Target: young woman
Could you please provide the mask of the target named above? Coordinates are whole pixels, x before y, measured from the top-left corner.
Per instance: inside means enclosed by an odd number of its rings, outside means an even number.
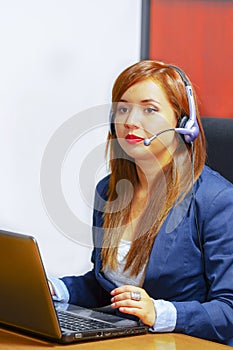
[[[94,250],[92,256],[93,270],[82,276],[71,276],[51,280],[52,295],[57,299],[87,307],[99,307],[111,304],[113,310],[124,314],[136,316],[154,332],[178,332],[229,344],[233,335],[233,185],[205,165],[205,140],[198,110],[196,96],[187,78],[179,68],[160,62],[147,60],[136,63],[122,72],[115,82],[112,93],[112,111],[107,146],[109,150],[111,173],[97,184],[93,217]]]

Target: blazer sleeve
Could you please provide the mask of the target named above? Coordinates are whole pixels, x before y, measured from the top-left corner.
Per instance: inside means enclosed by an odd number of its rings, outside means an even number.
[[[200,224],[200,228],[203,238],[203,242],[204,256],[206,275],[209,287],[205,302],[201,303],[196,301],[172,302],[177,310],[177,323],[174,331],[184,333],[190,335],[209,339],[227,343],[233,336],[233,186],[229,185],[219,191],[214,196],[210,194],[211,202],[207,198],[202,198],[202,203],[199,208],[199,214],[203,216]]]
[[[60,279],[65,283],[65,284],[69,292],[70,297],[69,299],[69,303],[78,305],[84,307],[90,308],[94,308],[104,306],[110,304],[110,294],[101,286],[96,277],[94,268],[92,270],[83,275],[79,276],[67,276]],[[94,248],[92,255],[92,263],[95,259],[96,250]]]

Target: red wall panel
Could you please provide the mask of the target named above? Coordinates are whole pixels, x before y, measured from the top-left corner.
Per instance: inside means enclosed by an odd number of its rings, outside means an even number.
[[[180,66],[191,79],[196,89],[200,102],[201,116],[233,117],[233,82],[233,1],[227,1],[175,0],[151,0],[150,23],[150,58],[160,60]]]

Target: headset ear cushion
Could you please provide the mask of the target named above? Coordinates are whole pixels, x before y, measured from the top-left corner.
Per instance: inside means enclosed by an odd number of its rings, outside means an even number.
[[[187,116],[183,116],[179,122],[178,125],[179,128],[185,128],[187,122],[189,118]]]
[[[113,136],[116,132],[115,131],[115,126],[113,122],[111,122],[110,125],[110,132]]]
[[[115,134],[115,130],[114,119],[114,115],[112,110],[111,109],[109,116],[110,128],[110,132],[111,134]]]

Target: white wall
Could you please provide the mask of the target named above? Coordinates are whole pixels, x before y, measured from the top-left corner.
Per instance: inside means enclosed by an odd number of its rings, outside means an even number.
[[[63,232],[50,219],[42,199],[40,179],[41,165],[49,143],[57,130],[61,129],[76,114],[99,105],[109,103],[113,81],[121,70],[139,59],[140,43],[141,0],[14,0],[0,0],[0,41],[1,45],[0,66],[0,118],[1,122],[0,151],[1,168],[0,175],[0,228],[33,235],[37,238],[47,272],[59,276],[66,274],[83,273],[90,267],[91,246],[78,241]],[[79,193],[76,187],[78,180],[78,163],[80,159],[88,158],[89,150],[93,156],[96,145],[105,142],[106,127],[98,130],[96,135],[89,131],[81,138],[81,147],[77,142],[71,145],[63,165],[62,186],[68,205],[78,207],[84,214],[85,218],[91,218],[91,206],[78,198]],[[96,182],[104,170],[103,161],[93,177]],[[93,184],[87,175],[85,187],[93,194]],[[98,158],[102,151],[98,150]]]

